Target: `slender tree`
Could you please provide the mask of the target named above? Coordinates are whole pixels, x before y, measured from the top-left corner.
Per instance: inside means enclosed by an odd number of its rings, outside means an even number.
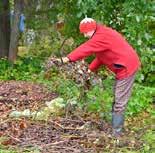
[[[18,47],[19,35],[20,35],[19,26],[20,16],[23,10],[24,2],[23,0],[14,0],[14,13],[12,25],[11,30],[10,40],[9,51],[9,55],[8,57],[10,61],[15,61],[17,56]]]
[[[10,36],[10,9],[9,0],[1,0],[0,3],[0,58],[8,57],[9,52]]]

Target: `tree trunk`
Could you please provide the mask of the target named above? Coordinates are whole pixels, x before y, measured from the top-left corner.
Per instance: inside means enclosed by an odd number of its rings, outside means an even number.
[[[9,0],[0,0],[0,58],[8,57],[9,52],[10,36],[10,9]]]
[[[20,33],[19,28],[20,15],[21,15],[23,7],[23,0],[14,0],[14,12],[13,21],[11,29],[11,36],[10,40],[9,55],[9,60],[13,62],[14,61],[16,60],[17,56],[18,47],[19,37]]]

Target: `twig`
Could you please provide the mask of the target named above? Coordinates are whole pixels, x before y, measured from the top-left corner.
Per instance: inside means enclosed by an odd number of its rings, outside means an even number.
[[[81,153],[81,150],[78,149],[79,148],[67,147],[68,146],[64,147],[64,146],[50,146],[50,148],[61,149],[62,150],[63,149],[64,153],[69,150],[69,151],[72,151],[73,153]],[[55,151],[55,150],[54,150]],[[79,151],[80,151],[80,152]]]
[[[66,141],[59,141],[57,142],[51,143],[43,145],[43,147],[46,146],[44,147],[51,146],[53,145],[53,146],[57,145],[64,144]],[[69,141],[67,141],[67,142],[68,142]]]
[[[75,117],[79,117],[77,118],[81,120],[80,121],[78,120],[74,120],[67,118],[62,121],[64,121],[65,120],[73,122],[79,123],[83,122],[81,123],[85,123],[84,119],[83,121],[81,117],[77,116]]]
[[[49,121],[49,122],[54,124],[63,130],[64,130],[64,127],[56,122],[52,121]]]
[[[80,139],[84,138],[84,136],[80,136],[72,135],[65,135],[67,136],[63,136],[61,137],[72,139]]]
[[[18,142],[23,142],[21,140],[8,134],[7,136],[8,136],[12,139]]]

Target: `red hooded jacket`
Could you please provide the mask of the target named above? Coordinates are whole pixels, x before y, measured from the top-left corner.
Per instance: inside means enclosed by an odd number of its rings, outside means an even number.
[[[70,61],[74,61],[82,59],[86,57],[94,54],[96,57],[89,66],[89,70],[93,71],[97,70],[101,65],[105,65],[106,66],[112,71],[116,74],[116,79],[123,79],[130,76],[131,75],[135,72],[136,72],[140,65],[140,62],[135,50],[131,47],[121,34],[111,28],[101,25],[97,25],[97,28],[93,36],[87,41],[74,50],[67,56],[70,60]],[[117,67],[118,64],[123,66],[121,67]]]

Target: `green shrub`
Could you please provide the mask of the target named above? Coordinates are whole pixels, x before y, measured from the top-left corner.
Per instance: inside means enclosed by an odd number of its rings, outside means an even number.
[[[127,110],[127,114],[130,115],[136,114],[141,112],[141,111],[145,110],[149,112],[152,112],[153,114],[153,110],[151,109],[151,105],[153,102],[153,98],[155,95],[155,89],[154,87],[150,87],[144,86],[137,84],[135,84],[133,90],[131,98],[130,98]],[[155,111],[154,112],[155,114]]]
[[[38,56],[38,58],[28,57],[24,57],[26,58],[21,58],[17,60],[14,64],[12,64],[5,59],[1,59],[0,62],[0,80],[31,80],[33,78],[34,80],[34,76],[38,76],[36,75],[42,71],[42,60],[40,60]]]
[[[104,90],[101,88],[97,86],[93,87],[87,94],[87,107],[90,112],[99,112],[101,116],[103,116],[107,117],[107,116],[111,110],[112,105],[113,101],[113,79],[109,78],[103,81],[105,82],[103,83],[105,88]],[[132,95],[129,100],[127,107],[126,114],[127,115],[131,116],[139,113],[144,110],[153,113],[155,113],[152,108],[153,100],[154,95],[155,97],[155,88],[153,87],[149,87],[140,85],[136,83],[135,83],[132,91]]]
[[[80,95],[80,90],[78,86],[77,87],[77,83],[76,85],[72,80],[69,80],[65,79],[67,80],[61,79],[63,80],[59,80],[58,84],[60,84],[56,87],[58,88],[56,89],[59,94],[64,98],[67,100],[67,99],[71,99],[76,97],[77,99]]]

